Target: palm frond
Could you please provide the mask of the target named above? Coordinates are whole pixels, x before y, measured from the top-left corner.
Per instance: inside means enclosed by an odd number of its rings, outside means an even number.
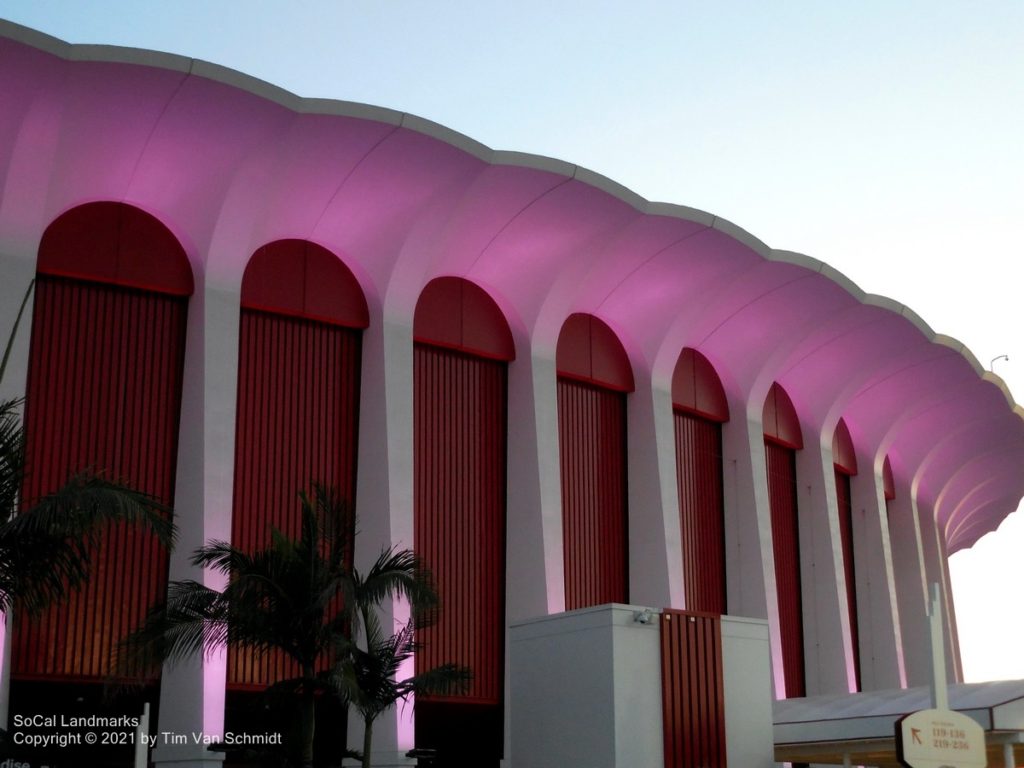
[[[19,514],[12,514],[18,488],[22,479],[23,456],[15,445],[19,440],[20,427],[11,430],[9,422],[0,419],[0,451],[6,439],[11,446],[11,452],[0,454],[0,489],[12,498],[3,497],[8,515],[0,524],[0,610],[7,611],[15,598],[28,613],[36,613],[48,605],[64,598],[87,579],[91,557],[106,523],[121,521],[141,525],[166,544],[173,543],[175,532],[168,508],[149,495],[125,487],[94,474],[81,474],[72,478],[62,487]]]
[[[62,535],[66,537],[96,536],[98,523],[123,521],[141,526],[151,532],[164,544],[173,545],[176,534],[169,508],[151,495],[130,488],[123,484],[111,481],[96,473],[84,472],[70,478],[63,486],[34,503],[30,509],[15,516],[7,523],[17,532],[27,534]]]
[[[24,432],[21,425],[19,410],[23,401],[17,400],[0,401],[0,523],[4,522],[15,512],[18,495],[23,485],[25,471],[25,447]]]
[[[117,669],[141,668],[146,671],[155,671],[165,662],[175,663],[198,654],[208,655],[224,645],[229,609],[220,593],[198,582],[189,580],[170,583],[166,604],[150,610],[142,626],[121,643]]]
[[[465,693],[473,679],[472,671],[467,667],[452,663],[447,663],[424,671],[402,681],[401,686],[407,690],[406,698],[410,692],[418,696],[427,695],[456,695]]]
[[[399,680],[398,674],[403,664],[419,650],[415,638],[416,627],[414,621],[409,621],[396,632],[386,637],[380,637],[365,650],[357,649],[342,658],[333,671],[331,681],[366,720],[373,720],[401,700],[406,700],[412,695],[459,693],[465,690],[472,678],[469,668],[448,663]]]

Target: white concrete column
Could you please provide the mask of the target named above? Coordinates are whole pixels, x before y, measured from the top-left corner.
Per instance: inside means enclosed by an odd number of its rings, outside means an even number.
[[[356,567],[366,570],[385,547],[414,548],[413,342],[411,325],[389,320],[378,322],[375,317],[364,334],[362,349],[358,469],[356,506],[358,535],[355,544]],[[398,705],[374,722],[373,741],[374,766],[409,765],[405,753],[414,746],[415,733],[412,707]],[[409,621],[409,609],[405,601],[392,601],[381,606],[383,627],[392,622],[397,627]],[[349,712],[348,745],[361,749],[363,727],[357,712]],[[412,663],[400,676],[413,673]]]
[[[927,584],[939,583],[942,601],[944,631],[944,644],[946,651],[947,678],[950,683],[961,681],[962,676],[958,648],[954,638],[952,627],[953,616],[952,611],[952,597],[950,592],[945,557],[945,549],[935,520],[933,508],[929,505],[918,504],[918,519],[921,537],[924,572]]]
[[[773,748],[772,690],[769,659],[769,631],[765,621],[743,618],[723,617],[721,628],[726,754],[729,765],[746,768],[771,768],[775,766]]]
[[[518,357],[508,367],[507,503],[506,543],[506,627],[504,733],[504,764],[512,765],[510,654],[509,626],[513,623],[564,611],[564,564],[557,400],[557,375],[554,359],[533,354],[529,338],[516,338]]]
[[[628,444],[629,574],[629,598],[631,603],[659,608],[685,608],[684,592],[674,427],[671,392],[653,388],[649,373],[642,369],[636,371],[636,391],[627,397]]]
[[[564,567],[556,376],[555,362],[551,359],[531,355],[527,341],[520,346],[520,355],[508,366],[507,521],[506,574],[506,620],[512,622],[564,611]]]
[[[15,255],[0,252],[0,273],[5,277],[0,282],[0,357],[7,344],[28,286],[35,275],[35,255],[26,253]],[[34,293],[25,306],[17,334],[14,338],[5,372],[0,383],[0,400],[23,398],[26,392]],[[0,727],[6,728],[8,723],[11,661],[11,640],[12,616],[0,614]]]
[[[859,473],[851,478],[852,527],[855,567],[862,689],[866,691],[902,687],[906,682],[900,639],[900,631],[883,478],[880,471],[875,471],[871,457],[858,452],[857,461]]]
[[[855,671],[852,664],[849,619],[831,444],[831,433],[824,439],[814,430],[804,427],[805,447],[796,454],[798,510],[803,608],[806,690],[808,695],[850,692],[856,688]]]
[[[944,601],[944,620],[946,624],[948,651],[950,662],[955,670],[955,675],[950,678],[950,682],[964,682],[964,675],[959,641],[958,624],[956,618],[955,605],[948,562],[947,548],[944,544],[941,548],[942,558]]]
[[[230,540],[233,486],[239,316],[239,293],[204,285],[201,278],[197,280],[198,289],[189,302],[174,506],[179,541],[170,558],[169,575],[170,580],[194,579],[220,590],[225,584],[221,575],[195,568],[189,562],[192,552],[210,539]],[[222,652],[210,657],[197,656],[173,665],[165,665],[161,682],[159,720],[150,733],[166,732],[189,735],[186,744],[169,744],[159,739],[151,757],[155,764],[181,768],[197,768],[219,764],[224,757],[193,743],[190,734],[198,731],[210,736],[223,735],[226,670],[226,654]]]
[[[772,537],[763,430],[759,406],[755,417],[747,414],[743,403],[729,401],[732,418],[723,425],[723,495],[726,554],[727,606],[729,616],[763,619],[768,620],[775,697],[783,697],[785,684]]]
[[[910,498],[908,489],[900,483],[897,487],[895,498],[889,502],[889,524],[894,580],[898,604],[898,611],[907,685],[912,686],[928,685],[931,679],[930,662],[930,647],[927,618],[927,592],[921,548],[921,534],[918,521],[916,506]]]

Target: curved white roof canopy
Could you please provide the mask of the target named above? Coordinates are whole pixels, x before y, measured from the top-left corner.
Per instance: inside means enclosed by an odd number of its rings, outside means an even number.
[[[374,314],[409,324],[419,291],[436,275],[462,275],[486,289],[504,310],[519,344],[552,357],[561,323],[572,311],[596,313],[618,332],[640,377],[666,388],[681,347],[696,347],[716,365],[732,402],[756,416],[773,380],[789,392],[806,427],[827,441],[842,416],[869,466],[891,455],[900,488],[914,488],[918,502],[947,530],[950,552],[969,546],[1014,510],[1024,491],[1024,422],[1005,386],[956,341],[936,334],[909,309],[886,298],[866,295],[836,270],[807,256],[772,250],[737,226],[702,211],[647,201],[602,176],[563,162],[526,154],[499,152],[415,116],[351,103],[304,99],[236,72],[188,58],[142,50],[70,45],[11,23],[0,22],[0,249],[10,254],[35,254],[44,228],[64,210],[94,200],[124,201],[154,214],[177,235],[206,284],[237,291],[245,263],[258,246],[280,238],[309,238],[341,256],[360,279]]]

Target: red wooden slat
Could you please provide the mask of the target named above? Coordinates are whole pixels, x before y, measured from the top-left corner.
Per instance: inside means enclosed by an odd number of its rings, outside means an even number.
[[[568,610],[607,603],[628,602],[625,395],[574,380],[559,378],[557,385],[560,456],[562,486],[565,599]]]
[[[27,504],[62,485],[72,473],[86,469],[96,470],[171,503],[173,495],[187,300],[174,296],[40,275],[36,287],[25,418],[28,474],[22,492]],[[37,618],[20,617],[15,631],[13,672],[17,677],[74,680],[100,680],[112,672],[111,660],[119,640],[135,628],[150,606],[164,597],[167,575],[167,555],[150,535],[122,524],[108,527],[92,557],[92,579],[70,599]]]
[[[786,697],[797,697],[805,695],[804,652],[798,521],[796,487],[795,451],[766,440],[766,463],[772,526],[772,533],[786,691]]]
[[[853,532],[851,482],[849,475],[836,468],[835,479],[838,507],[841,541],[846,588],[847,606],[850,627],[857,691],[861,690],[861,670],[859,646],[859,630],[857,606],[856,575],[853,541]]]
[[[675,416],[676,461],[686,609],[726,614],[721,437],[721,426],[717,423],[677,410]]]
[[[290,536],[298,535],[301,517],[298,495],[301,490],[309,491],[314,480],[334,487],[342,499],[354,504],[355,490],[361,343],[361,332],[338,325],[243,308],[240,329],[232,542],[250,553],[268,545],[273,526]],[[282,653],[255,654],[231,648],[228,655],[228,685],[233,688],[261,687],[300,674],[297,666]]]
[[[423,670],[445,663],[463,664],[471,669],[474,677],[468,690],[460,696],[431,696],[428,700],[500,705],[503,699],[505,486],[506,458],[506,364],[430,345],[417,344],[414,353],[415,549],[433,573],[441,602],[438,622],[420,632],[423,647],[417,654],[417,668]]]
[[[665,609],[661,618],[661,648],[664,760],[666,768],[724,768],[726,764],[725,739],[724,698],[721,645],[721,622],[719,616],[708,613]]]

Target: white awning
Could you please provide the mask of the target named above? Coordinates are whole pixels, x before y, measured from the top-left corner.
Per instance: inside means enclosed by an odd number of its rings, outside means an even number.
[[[895,754],[895,723],[901,716],[932,707],[929,687],[894,689],[855,694],[830,695],[781,700],[774,703],[775,758],[781,762],[804,762],[842,765],[846,755],[850,764],[882,767],[899,766]],[[1006,765],[1013,766],[1018,756],[1024,758],[1024,680],[949,685],[949,707],[968,716],[980,724],[985,731],[989,764],[993,768]]]

